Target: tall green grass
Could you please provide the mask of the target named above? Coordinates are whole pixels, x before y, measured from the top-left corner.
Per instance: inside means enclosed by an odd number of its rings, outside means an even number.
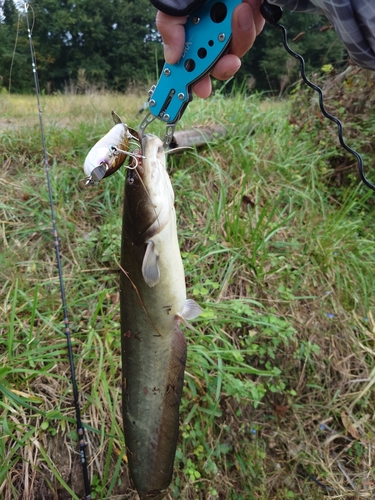
[[[181,412],[181,429],[170,497],[177,499],[275,499],[368,498],[373,497],[373,389],[374,322],[372,317],[375,262],[374,237],[371,230],[374,212],[373,194],[360,185],[339,186],[331,184],[326,174],[338,154],[334,147],[316,147],[313,134],[297,136],[288,102],[270,101],[240,93],[226,97],[218,93],[207,101],[194,100],[185,113],[181,127],[219,122],[228,128],[228,135],[202,149],[169,156],[168,166],[174,187],[181,248],[189,294],[205,309],[192,330],[184,331],[188,339],[188,358]],[[67,355],[64,336],[39,133],[32,121],[33,99],[1,96],[10,124],[1,134],[0,267],[0,427],[0,495],[5,499],[80,498],[83,493]],[[128,478],[121,415],[120,340],[117,263],[120,255],[121,207],[124,174],[122,170],[93,188],[84,188],[83,160],[91,145],[111,127],[110,111],[113,107],[131,127],[137,127],[139,98],[116,96],[43,96],[55,204],[83,418],[87,433],[90,476],[94,498],[137,498]],[[163,124],[153,124],[150,129],[161,136]],[[22,108],[26,109],[27,120],[21,122]]]

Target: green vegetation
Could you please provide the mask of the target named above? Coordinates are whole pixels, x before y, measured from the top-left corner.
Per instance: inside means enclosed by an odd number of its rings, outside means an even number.
[[[309,90],[303,89],[290,101],[275,101],[233,92],[228,98],[217,92],[210,100],[193,100],[180,125],[185,128],[217,121],[228,127],[229,135],[201,150],[171,155],[168,162],[176,197],[179,232],[189,294],[202,305],[204,312],[194,323],[195,331],[185,330],[188,341],[188,358],[181,412],[181,427],[170,499],[284,500],[288,499],[375,498],[374,467],[374,319],[375,253],[372,227],[375,214],[374,194],[358,182],[354,161],[337,148],[333,125],[321,119]],[[0,104],[5,111],[0,140],[0,429],[0,499],[81,499],[83,490],[67,358],[36,107],[33,98],[0,95]],[[82,163],[91,145],[112,127],[110,111],[113,107],[133,128],[138,124],[137,110],[144,99],[135,95],[73,96],[44,96],[42,100],[55,203],[83,419],[87,432],[89,468],[94,499],[137,498],[129,483],[122,432],[118,284],[117,263],[119,259],[124,168],[94,188],[84,188]],[[368,93],[359,115],[348,105],[345,137],[363,152],[368,176],[374,181],[372,141],[374,126],[372,81],[352,70],[329,95],[354,95],[353,86]],[[162,126],[154,123],[149,130],[162,135]]]

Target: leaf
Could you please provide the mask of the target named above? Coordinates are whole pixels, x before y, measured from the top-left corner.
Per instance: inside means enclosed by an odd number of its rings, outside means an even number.
[[[342,411],[341,416],[342,423],[344,427],[348,432],[354,439],[360,439],[360,436],[355,425],[351,422],[350,417],[344,412],[346,411]]]
[[[9,389],[12,393],[24,398],[32,401],[36,403],[42,403],[43,401],[43,399],[34,395],[17,390],[12,388],[13,389]]]

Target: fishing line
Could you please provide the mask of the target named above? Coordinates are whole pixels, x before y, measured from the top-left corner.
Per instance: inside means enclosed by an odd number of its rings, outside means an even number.
[[[359,153],[349,146],[348,146],[343,137],[343,129],[341,121],[327,111],[324,105],[323,93],[320,87],[311,82],[306,75],[304,58],[299,54],[293,51],[289,45],[287,39],[287,31],[285,27],[278,23],[282,15],[282,8],[270,4],[265,0],[263,1],[261,8],[261,12],[264,18],[272,25],[282,30],[283,36],[283,43],[285,48],[290,55],[299,60],[300,64],[300,73],[305,83],[319,94],[319,106],[324,116],[337,125],[339,142],[343,148],[354,156],[357,161],[358,171],[362,180],[366,186],[375,191],[375,185],[370,182],[366,177],[364,171],[363,160]]]
[[[54,242],[59,280],[62,308],[64,319],[64,333],[66,337],[68,354],[71,374],[71,380],[73,392],[78,437],[85,491],[85,497],[87,500],[91,499],[90,487],[85,450],[84,431],[82,424],[79,403],[79,397],[75,373],[71,337],[71,333],[67,311],[67,306],[59,246],[59,238],[58,234],[53,203],[52,187],[50,177],[50,169],[47,154],[40,101],[40,95],[34,50],[32,39],[32,32],[29,25],[28,10],[29,4],[25,3],[24,5],[26,16],[27,29],[31,55],[32,66],[39,117],[45,170],[48,192],[52,224]]]
[[[10,68],[9,77],[9,82],[8,89],[9,95],[11,92],[11,87],[12,73],[15,56],[18,40],[19,33],[20,29],[20,24],[21,14],[19,11],[17,25],[16,36],[13,50]]]

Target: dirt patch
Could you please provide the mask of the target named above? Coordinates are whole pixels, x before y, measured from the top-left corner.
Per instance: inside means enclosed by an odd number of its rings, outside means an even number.
[[[15,490],[19,492],[19,496],[15,497],[13,492],[12,500],[71,500],[72,496],[60,483],[57,478],[57,474],[81,500],[86,499],[81,459],[78,449],[66,434],[57,434],[56,436],[47,438],[48,443],[46,449],[50,461],[57,473],[52,473],[52,467],[44,462],[40,455],[34,464],[25,462],[25,456],[14,469],[19,471],[13,482]],[[102,491],[105,481],[110,484],[115,474],[117,479],[109,497],[118,500],[137,500],[138,496],[132,486],[130,481],[126,462],[123,460],[119,471],[118,468],[118,455],[114,451],[106,475],[108,480],[104,480],[104,466],[98,458],[98,450],[103,454],[103,449],[100,445],[100,440],[95,437],[91,443],[92,455],[87,447],[87,455],[88,471],[93,497],[96,491]]]

